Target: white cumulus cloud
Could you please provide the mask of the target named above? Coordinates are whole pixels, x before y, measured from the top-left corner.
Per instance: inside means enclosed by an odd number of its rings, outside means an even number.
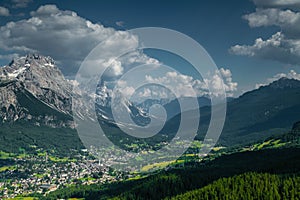
[[[113,58],[110,59],[106,62],[103,64],[107,67],[108,67],[106,72],[105,75],[109,77],[113,77],[122,75],[124,70],[123,66],[122,68],[122,63],[120,61]]]
[[[299,37],[300,33],[300,13],[289,10],[285,10],[274,8],[263,9],[259,8],[260,9],[256,9],[256,12],[243,16],[243,18],[247,20],[249,24],[250,27],[271,26],[274,25],[279,26],[284,34],[289,37]]]
[[[248,23],[251,28],[260,27],[276,26],[280,27],[280,32],[275,33],[267,39],[257,38],[252,45],[235,45],[230,48],[231,52],[237,55],[241,55],[279,61],[279,62],[289,64],[296,65],[300,65],[300,12],[296,9],[298,4],[300,9],[300,2],[297,0],[254,0],[254,2],[258,7],[255,12],[242,17],[249,22]],[[287,73],[280,73],[275,75],[271,78],[269,78],[263,83],[259,83],[255,85],[255,89],[268,84],[283,77],[300,80],[300,75],[295,70],[291,70]]]
[[[290,39],[285,37],[281,32],[277,32],[268,39],[264,40],[261,38],[256,39],[253,45],[236,45],[232,47],[229,51],[237,55],[241,55],[253,57],[257,57],[265,59],[276,60],[283,63],[292,64],[300,64],[300,39]]]
[[[93,48],[101,42],[105,41],[102,46],[103,50],[102,58],[105,57],[105,52],[115,52],[128,47],[134,47],[138,45],[138,38],[125,31],[118,31],[112,28],[105,27],[100,24],[92,22],[82,17],[78,16],[76,12],[65,10],[61,10],[55,5],[45,5],[40,7],[35,11],[30,12],[31,17],[27,19],[23,19],[15,22],[9,22],[5,25],[0,27],[0,48],[9,54],[11,51],[21,55],[26,53],[35,52],[50,56],[57,60],[61,67],[63,72],[68,75],[74,74],[83,60]],[[123,63],[119,63],[116,59],[112,64],[112,68],[109,75],[119,75],[123,72],[122,68]],[[135,54],[132,59],[139,60],[145,62],[153,62],[153,60],[140,52]]]
[[[257,8],[255,12],[242,17],[248,21],[250,27],[254,28],[264,26],[276,26],[280,27],[281,31],[273,34],[270,38],[266,39],[258,38],[255,40],[254,44],[250,45],[235,45],[230,48],[230,52],[237,55],[241,55],[253,57],[258,57],[264,59],[275,60],[283,63],[295,65],[300,65],[300,12],[287,9],[275,8]],[[275,1],[279,4],[283,1]],[[293,1],[289,1],[289,3],[296,3]],[[267,2],[271,3],[268,1],[264,1]]]
[[[219,97],[223,94],[225,89],[226,96],[233,96],[233,92],[237,90],[238,83],[232,81],[232,72],[228,69],[221,68],[207,78],[202,80],[196,79],[191,76],[180,74],[174,71],[167,72],[158,76],[145,75],[145,83],[151,84],[144,87],[138,88],[135,91],[134,87],[128,85],[126,81],[122,80],[116,81],[116,90],[118,94],[123,96],[127,98],[132,98],[136,100],[155,99],[172,99],[178,97],[184,97],[207,96]],[[212,86],[209,91],[208,85]]]
[[[151,76],[146,76],[145,78],[147,82],[162,85],[174,92],[176,96],[180,97],[181,96],[186,97],[195,96],[193,95],[200,96],[205,96],[212,95],[217,97],[221,95],[225,89],[227,96],[233,96],[233,92],[237,90],[238,83],[232,81],[232,75],[230,70],[222,68],[218,71],[217,71],[208,78],[203,80],[195,79],[192,77],[187,75],[179,74],[176,72],[168,72],[162,76],[155,78]],[[157,91],[149,91],[149,89],[145,89],[144,92],[139,93],[143,96],[157,96]],[[167,94],[166,90],[161,90],[161,96],[166,96]],[[208,85],[211,85],[211,91],[208,90]]]

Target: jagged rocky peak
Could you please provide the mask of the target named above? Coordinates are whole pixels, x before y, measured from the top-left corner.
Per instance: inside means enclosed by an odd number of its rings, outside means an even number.
[[[70,86],[63,75],[59,69],[55,64],[54,60],[48,56],[44,56],[37,54],[28,54],[28,55],[13,60],[8,66],[4,67],[6,71],[11,71],[8,74],[7,78],[11,79],[15,79],[21,82],[23,82],[27,89],[33,93],[38,94],[37,90],[41,89],[50,89],[59,93],[63,93],[70,92],[71,89]]]
[[[0,68],[0,80],[10,80],[17,79],[32,80],[40,76],[46,77],[51,75],[55,75],[61,77],[62,77],[62,75],[60,71],[55,64],[54,60],[50,57],[48,56],[44,56],[37,54],[29,54],[27,55],[22,57],[16,58],[11,61],[9,65]]]
[[[71,100],[73,93],[71,84],[67,81],[51,57],[34,54],[28,54],[28,55],[15,59],[8,65],[0,68],[0,103],[1,107],[0,114],[0,120],[4,121],[29,120],[34,120],[40,123],[49,124],[49,120],[52,121],[62,114],[69,115],[71,114],[71,108],[72,104]],[[42,106],[44,112],[40,111]]]
[[[27,54],[26,56],[14,59],[13,58],[12,62],[8,65],[12,67],[26,66],[28,67],[32,64],[34,64],[39,63],[40,65],[47,66],[54,66],[55,64],[54,60],[49,56],[44,56],[37,54]]]

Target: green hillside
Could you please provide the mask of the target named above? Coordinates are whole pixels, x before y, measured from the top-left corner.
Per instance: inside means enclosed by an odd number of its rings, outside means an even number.
[[[239,188],[241,184],[239,181],[251,179],[252,175],[256,177],[257,181],[265,180],[265,184],[268,178],[277,180],[277,185],[265,185],[266,191],[266,195],[270,191],[275,191],[271,195],[280,196],[296,194],[284,192],[282,188],[289,187],[289,192],[291,192],[297,187],[290,181],[299,183],[300,161],[300,147],[299,143],[300,133],[300,123],[298,122],[293,125],[293,129],[289,132],[267,138],[261,142],[257,142],[246,146],[240,146],[222,149],[221,153],[212,154],[201,162],[196,162],[192,161],[185,164],[184,168],[171,168],[167,170],[162,170],[152,174],[141,174],[140,178],[130,179],[114,183],[105,184],[83,185],[64,188],[51,193],[41,199],[64,199],[72,197],[90,199],[150,199],[181,198],[175,196],[194,190],[198,192],[199,188],[207,188],[201,189],[201,194],[205,195],[212,190],[220,185],[220,182],[232,183],[230,187],[242,191],[248,189],[245,194],[251,193],[260,182],[253,182],[253,188],[244,184],[244,188]],[[215,195],[224,195],[221,191]],[[229,189],[224,186],[224,192]],[[268,174],[256,174],[258,173],[270,173]]]
[[[200,189],[194,190],[172,198],[170,199],[175,200],[184,200],[188,199],[199,200],[207,200],[228,199],[233,200],[248,199],[246,200],[263,199],[268,200],[272,199],[277,200],[277,199],[292,200],[300,199],[300,176],[290,175],[277,175],[265,173],[264,174],[254,173],[247,173],[235,176],[227,178],[222,178]]]
[[[280,134],[289,131],[292,127],[293,123],[300,119],[300,81],[292,79],[281,79],[268,85],[252,91],[247,92],[241,96],[227,103],[226,119],[223,130],[218,142],[222,145],[229,146],[254,142],[265,139],[273,135]],[[202,141],[207,130],[211,117],[211,108],[208,106],[200,108],[201,116],[197,138]],[[179,114],[167,122],[166,126],[171,133],[177,131],[176,126],[182,115]],[[196,120],[193,116],[193,111],[187,111],[187,114],[191,120]],[[216,105],[216,110],[218,110],[218,105]]]
[[[37,151],[33,147],[46,149],[44,150],[49,151],[54,151],[54,154],[61,156],[69,155],[72,149],[79,149],[84,148],[77,134],[76,130],[69,128],[53,128],[46,126],[37,126],[31,125],[25,122],[24,123],[20,122],[21,123],[8,124],[8,123],[0,125],[0,151],[8,152],[13,153],[19,153],[20,149],[24,149],[28,153],[34,153]]]

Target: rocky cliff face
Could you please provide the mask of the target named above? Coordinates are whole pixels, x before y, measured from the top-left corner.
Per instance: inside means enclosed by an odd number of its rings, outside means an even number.
[[[71,109],[72,105],[71,101],[72,93],[72,86],[64,77],[54,62],[52,58],[34,54],[31,54],[14,60],[8,65],[0,68],[0,122],[14,122],[24,120],[38,124],[44,124],[52,126],[69,126],[72,124]]]
[[[14,60],[8,65],[0,68],[0,123],[11,123],[21,121],[31,122],[37,125],[48,125],[53,127],[70,126],[74,127],[72,113],[72,98],[81,105],[80,98],[75,98],[81,96],[83,91],[75,92],[72,87],[71,81],[67,80],[56,65],[52,58],[35,54],[31,54]],[[99,85],[96,92],[96,102],[92,101],[94,95],[87,93],[83,95],[91,98],[91,104],[87,106],[95,106],[95,102],[96,104],[99,120],[109,121],[113,121],[113,117],[111,111],[111,97],[106,87]],[[120,97],[118,100],[128,110],[133,111],[137,117],[145,118],[138,108],[132,105],[132,103]],[[90,108],[83,108],[76,110],[76,116],[89,116],[89,112]]]

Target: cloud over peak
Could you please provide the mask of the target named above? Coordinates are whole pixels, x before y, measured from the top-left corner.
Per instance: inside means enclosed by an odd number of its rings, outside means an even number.
[[[62,71],[66,74],[74,74],[77,70],[79,65],[88,54],[95,46],[111,37],[115,45],[111,45],[115,48],[121,49],[129,46],[135,46],[137,42],[136,38],[131,36],[130,32],[122,31],[118,31],[112,28],[107,28],[100,24],[92,22],[82,17],[78,16],[76,12],[65,10],[61,10],[55,5],[45,5],[39,7],[36,11],[32,11],[30,18],[8,23],[0,28],[0,48],[7,53],[7,57],[12,52],[22,55],[28,53],[36,52],[53,57],[56,60],[63,66]],[[117,71],[121,72],[115,64],[114,70],[119,74]],[[108,46],[106,45],[107,51],[114,51]],[[141,54],[141,55],[145,61],[148,57]]]
[[[279,73],[273,76],[272,78],[268,78],[266,82],[264,83],[256,84],[255,87],[256,89],[262,86],[268,85],[269,84],[275,81],[280,79],[281,78],[286,78],[298,80],[300,81],[300,74],[298,73],[294,70],[291,70],[287,73]]]
[[[180,96],[187,97],[196,95],[197,96],[206,96],[211,95],[217,97],[223,94],[224,89],[228,97],[229,96],[233,96],[233,92],[237,90],[238,83],[232,81],[232,75],[229,69],[220,68],[219,70],[215,71],[215,73],[208,76],[209,78],[203,80],[199,80],[187,75],[180,74],[176,72],[168,72],[162,76],[155,78],[151,76],[146,76],[145,79],[148,83],[154,82],[158,84],[163,85],[170,89],[174,92],[176,96]],[[154,95],[149,89],[144,91],[143,95]],[[211,91],[208,90],[208,85],[212,86],[210,87]],[[162,96],[164,96],[165,91],[162,91]]]

